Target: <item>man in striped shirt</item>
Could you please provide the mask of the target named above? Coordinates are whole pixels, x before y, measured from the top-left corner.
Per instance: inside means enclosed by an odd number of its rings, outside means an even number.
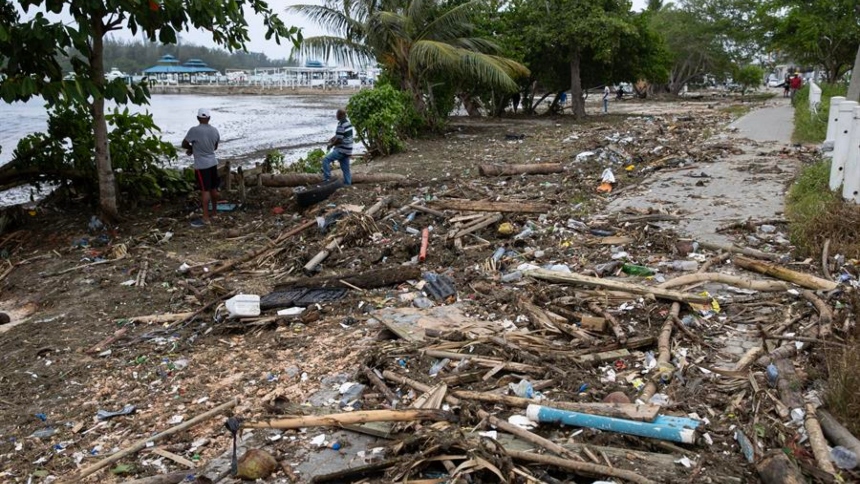
[[[331,174],[331,162],[337,160],[343,173],[343,180],[345,185],[351,185],[352,181],[350,167],[350,158],[352,154],[353,146],[353,128],[347,117],[346,111],[342,109],[338,109],[336,115],[338,121],[335,136],[330,139],[327,148],[331,150],[324,158],[322,162],[324,181],[330,180]]]

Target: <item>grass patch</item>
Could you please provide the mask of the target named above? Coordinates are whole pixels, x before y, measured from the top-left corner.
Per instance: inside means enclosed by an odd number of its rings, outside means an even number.
[[[847,86],[843,84],[821,84],[822,92],[821,103],[816,113],[809,109],[809,87],[807,83],[796,95],[795,103],[793,140],[795,143],[816,144],[821,143],[825,140],[830,106],[830,98],[834,96],[845,96],[847,92]]]
[[[820,256],[824,244],[827,239],[831,240],[830,255],[839,253],[851,258],[860,258],[860,206],[842,200],[840,194],[829,189],[830,161],[819,161],[802,169],[795,182],[790,189],[786,201],[786,214],[790,223],[789,227],[791,240],[800,255],[811,257]]]
[[[734,104],[719,108],[719,111],[727,113],[735,117],[740,117],[746,114],[751,110],[751,106],[747,104]]]

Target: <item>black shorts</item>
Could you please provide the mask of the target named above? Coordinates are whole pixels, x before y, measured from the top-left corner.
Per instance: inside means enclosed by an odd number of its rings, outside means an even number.
[[[220,179],[218,175],[218,166],[214,166],[203,170],[195,169],[195,176],[199,187],[201,191],[206,191],[217,190],[220,185]]]

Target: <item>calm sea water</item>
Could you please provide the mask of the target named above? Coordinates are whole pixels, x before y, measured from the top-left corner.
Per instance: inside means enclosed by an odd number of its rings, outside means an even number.
[[[238,158],[249,164],[262,160],[267,150],[278,149],[286,155],[287,161],[294,161],[315,147],[324,148],[336,127],[335,110],[346,105],[349,95],[305,96],[301,95],[275,96],[219,96],[186,94],[182,95],[153,95],[150,106],[127,106],[131,112],[151,112],[155,122],[162,130],[162,139],[179,147],[188,129],[197,124],[196,118],[197,108],[208,107],[212,114],[211,124],[219,129],[222,139],[218,152],[220,158]],[[47,129],[47,115],[43,100],[31,100],[30,102],[9,104],[0,102],[0,165],[8,163],[19,140],[27,135]],[[192,159],[182,154],[178,161],[178,165],[189,165]]]

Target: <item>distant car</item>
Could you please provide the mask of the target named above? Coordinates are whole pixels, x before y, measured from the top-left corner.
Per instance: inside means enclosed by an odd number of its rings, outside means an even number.
[[[767,83],[767,87],[772,88],[780,87],[783,83],[783,81],[777,78],[773,77],[772,77],[768,79]]]

